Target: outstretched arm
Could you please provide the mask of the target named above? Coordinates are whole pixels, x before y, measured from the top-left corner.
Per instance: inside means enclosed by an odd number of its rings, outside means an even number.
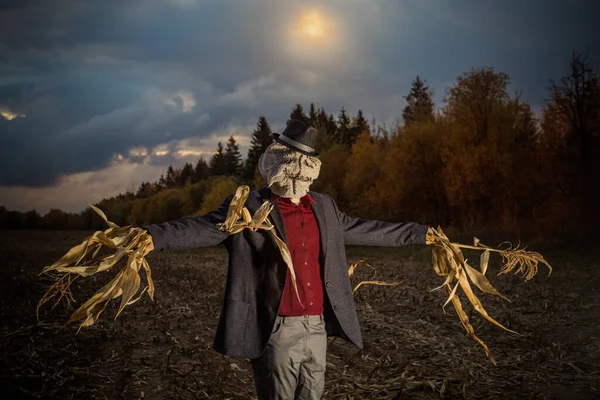
[[[368,220],[351,217],[340,211],[332,198],[330,198],[332,202],[344,236],[344,243],[348,245],[381,246],[386,246],[391,247],[412,244],[426,244],[426,235],[429,228],[427,225],[423,225],[411,222],[404,222],[396,223],[373,220]]]
[[[187,217],[172,221],[145,226],[144,227],[152,237],[153,249],[161,251],[164,250],[214,246],[223,242],[230,235],[226,232],[222,231],[217,228],[216,224],[224,222],[226,218],[229,205],[234,195],[230,195],[218,209],[201,216],[193,217]]]

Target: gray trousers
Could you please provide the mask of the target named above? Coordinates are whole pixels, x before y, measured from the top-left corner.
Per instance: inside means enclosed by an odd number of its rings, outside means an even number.
[[[323,392],[326,363],[327,337],[323,315],[310,315],[312,316],[277,317],[269,342],[265,351],[259,358],[251,360],[255,385],[259,400],[301,400],[315,400],[320,399]]]

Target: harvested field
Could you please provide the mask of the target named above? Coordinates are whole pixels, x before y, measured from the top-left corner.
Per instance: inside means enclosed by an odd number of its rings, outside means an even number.
[[[369,268],[357,270],[358,278],[403,282],[397,287],[363,286],[355,295],[365,343],[362,351],[339,339],[330,339],[325,399],[600,399],[600,259],[597,254],[582,255],[540,249],[555,269],[550,278],[544,269],[528,283],[515,276],[493,276],[499,269],[499,260],[492,257],[488,274],[493,285],[513,303],[486,294],[478,295],[492,316],[520,335],[507,333],[480,318],[475,312],[468,313],[477,333],[490,347],[498,365],[494,367],[482,350],[465,332],[450,304],[443,313],[444,291],[429,292],[441,283],[430,264],[430,249],[423,245],[398,249],[348,248],[349,262],[363,259],[377,269],[375,276]],[[254,397],[248,360],[223,358],[211,348],[218,317],[226,273],[226,252],[222,247],[157,253],[148,256],[156,286],[156,300],[154,304],[146,297],[128,308],[114,321],[117,304],[111,304],[97,324],[76,334],[77,326],[62,327],[74,307],[59,306],[53,313],[45,307],[37,324],[34,310],[45,289],[37,275],[43,266],[51,263],[90,233],[86,232],[0,232],[0,237],[0,261],[4,273],[0,291],[0,389],[5,399],[202,399],[241,399]],[[73,288],[77,299],[85,300],[111,276],[77,280]]]

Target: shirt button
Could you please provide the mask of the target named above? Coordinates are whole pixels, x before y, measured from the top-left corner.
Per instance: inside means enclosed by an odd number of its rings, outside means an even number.
[[[313,302],[310,302],[309,305],[312,306],[313,304]]]
[[[304,264],[305,265],[307,265],[309,263],[305,261]]]
[[[307,286],[311,287],[310,286],[310,282],[307,282]]]
[[[304,247],[305,245],[305,243],[303,241],[301,245]]]

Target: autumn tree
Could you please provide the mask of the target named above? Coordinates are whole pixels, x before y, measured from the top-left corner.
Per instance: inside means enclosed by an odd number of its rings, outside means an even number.
[[[395,220],[405,220],[409,219],[433,225],[439,224],[447,226],[451,223],[443,173],[444,164],[442,156],[445,145],[445,136],[447,132],[447,126],[441,121],[413,124],[403,128],[402,133],[390,136],[387,143],[383,141],[378,141],[378,145],[385,149],[378,158],[381,172],[377,175],[372,192],[377,195],[370,197],[370,206],[380,211],[380,218]]]
[[[494,72],[492,68],[481,68],[472,70],[458,77],[455,85],[448,90],[442,116],[447,126],[447,146],[443,151],[445,189],[452,215],[460,221],[461,225],[468,227],[494,225],[506,229],[518,229],[521,204],[517,203],[515,194],[518,187],[526,187],[526,185],[517,185],[516,177],[523,179],[530,170],[518,170],[516,160],[520,157],[517,153],[518,141],[533,135],[532,122],[534,118],[528,105],[521,102],[518,96],[511,97],[506,90],[510,79],[507,74]],[[530,168],[527,164],[521,168]]]
[[[572,177],[576,183],[576,190],[581,201],[581,206],[591,215],[596,215],[595,210],[600,199],[600,189],[598,183],[600,176],[600,119],[600,76],[592,67],[588,59],[589,54],[573,54],[570,60],[567,73],[557,82],[551,82],[549,103],[546,111],[555,113],[554,118],[563,122],[561,135],[564,141],[566,151],[565,155],[567,163],[572,164],[572,169],[576,175]],[[585,216],[586,222],[592,222]]]
[[[377,203],[376,199],[381,196],[376,185],[382,174],[382,166],[381,159],[385,157],[384,150],[379,142],[375,142],[367,130],[364,130],[358,137],[355,144],[352,146],[351,153],[347,161],[348,169],[343,184],[344,193],[348,200],[348,210],[358,215],[370,218],[377,218],[382,216],[378,209],[373,207],[373,204]]]

